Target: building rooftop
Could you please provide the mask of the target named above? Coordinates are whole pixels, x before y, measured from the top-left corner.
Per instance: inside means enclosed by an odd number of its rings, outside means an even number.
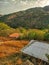
[[[22,52],[29,55],[42,60],[48,62],[48,58],[46,56],[47,53],[49,56],[49,44],[47,43],[37,41],[33,40],[31,40],[29,44],[20,51]]]

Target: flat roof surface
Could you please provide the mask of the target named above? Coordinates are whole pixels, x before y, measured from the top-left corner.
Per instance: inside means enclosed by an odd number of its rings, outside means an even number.
[[[46,56],[47,53],[49,56],[49,44],[42,42],[31,40],[29,44],[21,50],[23,53],[27,54],[36,58],[38,58],[44,61],[48,62],[48,60]]]

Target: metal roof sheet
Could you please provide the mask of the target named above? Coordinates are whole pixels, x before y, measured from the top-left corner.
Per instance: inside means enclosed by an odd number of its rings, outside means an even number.
[[[47,53],[49,56],[49,44],[42,42],[31,40],[29,44],[21,50],[23,53],[27,54],[36,58],[38,58],[44,61],[48,62],[48,60],[46,56]]]

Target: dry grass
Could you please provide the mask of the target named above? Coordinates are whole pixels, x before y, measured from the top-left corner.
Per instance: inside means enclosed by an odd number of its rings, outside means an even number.
[[[27,45],[29,41],[21,40],[12,40],[9,38],[0,37],[0,65],[16,65],[14,64],[18,65],[16,64],[20,65],[24,62],[22,60],[19,56],[20,50],[26,45]],[[18,54],[18,55],[17,56],[17,54]]]
[[[30,42],[26,40],[12,40],[9,38],[0,37],[0,40],[2,40],[2,41],[0,41],[0,65],[25,65],[26,63],[29,63],[29,65],[30,65],[30,63],[32,63],[32,64],[35,65],[33,64],[34,62],[31,62],[31,60],[33,60],[34,58],[27,55],[26,55],[20,52],[21,49]],[[40,63],[38,59],[37,63]],[[42,65],[42,64],[38,64],[38,65]],[[49,64],[46,64],[49,65]],[[32,59],[30,60],[30,59]],[[27,60],[29,60],[27,61]],[[28,62],[28,61],[30,61]],[[4,40],[3,39],[4,39]],[[7,40],[6,40],[7,39]]]
[[[29,41],[19,40],[21,41],[16,40],[18,41],[14,40],[10,40],[12,41],[8,41],[0,42],[0,57],[7,56],[14,53],[18,53],[21,49],[22,48],[26,45],[27,45]]]

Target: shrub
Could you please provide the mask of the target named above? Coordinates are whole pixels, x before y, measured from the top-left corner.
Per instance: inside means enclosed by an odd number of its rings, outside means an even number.
[[[27,36],[27,39],[31,40],[32,39],[36,39],[36,33],[31,31],[30,31]]]
[[[44,32],[40,30],[36,32],[37,40],[44,40],[44,36],[45,32]]]
[[[8,35],[12,33],[16,30],[10,27],[4,23],[0,23],[0,36],[10,36]]]
[[[0,30],[3,30],[11,28],[10,27],[4,23],[0,23]]]
[[[28,29],[26,32],[26,30],[22,32],[21,33],[20,39],[25,39],[32,40],[30,39],[42,40],[49,40],[49,33],[45,33],[49,31],[47,29],[46,31],[44,30],[32,29]]]
[[[49,32],[46,32],[44,38],[45,40],[49,40]]]

